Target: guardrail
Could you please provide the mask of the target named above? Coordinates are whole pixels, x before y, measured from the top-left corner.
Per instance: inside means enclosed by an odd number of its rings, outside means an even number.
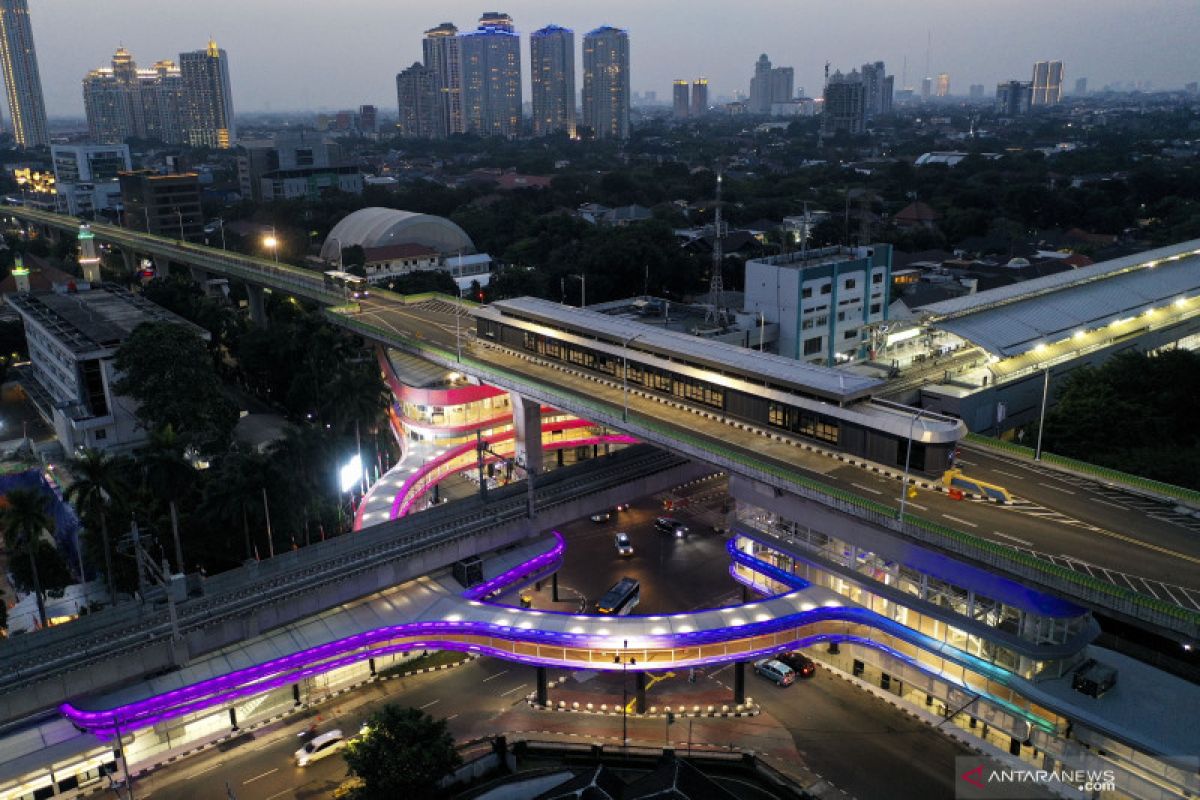
[[[1057,466],[1114,483],[1141,490],[1170,499],[1200,507],[1200,491],[1151,479],[1049,452],[1042,452],[1041,462]],[[1036,451],[1032,448],[971,432],[966,438],[970,443],[1004,452],[1034,463]]]
[[[360,320],[341,317],[338,322],[368,337],[423,356],[449,367],[464,366],[486,382],[492,382],[550,405],[585,416],[593,422],[616,427],[648,441],[654,441],[695,458],[722,466],[883,527],[1021,577],[1032,579],[1077,598],[1192,636],[1200,636],[1200,614],[1068,569],[928,519],[906,514],[904,523],[899,523],[892,508],[814,479],[778,463],[774,463],[633,412],[624,420],[620,409],[605,402],[566,391],[557,386],[535,383],[521,374],[471,357],[464,353],[460,362],[455,353],[426,341],[420,341]]]
[[[493,500],[485,504],[477,498],[437,507],[419,515],[393,521],[206,579],[204,597],[182,601],[177,607],[178,625],[181,634],[233,616],[250,614],[262,606],[277,604],[293,596],[310,595],[315,588],[369,571],[390,560],[404,559],[469,538],[504,524],[527,518],[527,499],[525,489],[519,486],[492,491]],[[63,626],[8,640],[0,648],[0,691],[11,691],[41,680],[57,671],[80,667],[152,644],[173,635],[167,610],[127,603]],[[650,448],[634,447],[573,469],[543,475],[535,493],[535,509],[543,510],[625,483],[633,478],[680,466],[682,459]]]

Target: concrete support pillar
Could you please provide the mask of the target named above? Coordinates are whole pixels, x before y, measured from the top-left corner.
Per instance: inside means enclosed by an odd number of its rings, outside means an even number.
[[[80,249],[79,258],[79,263],[84,281],[93,284],[101,283],[100,266],[100,259],[96,250],[94,236],[88,226],[84,225],[80,229],[78,236]]]
[[[167,278],[170,274],[170,263],[168,258],[164,256],[156,255],[152,257],[154,265],[156,277],[161,278]]]
[[[263,327],[267,327],[267,318],[265,310],[264,291],[263,287],[247,284],[248,304],[249,315],[251,320],[256,326]]]
[[[135,254],[130,250],[125,248],[121,248],[120,251],[123,259],[125,270],[130,273],[131,273],[138,269],[138,260]]]
[[[740,705],[745,703],[745,662],[738,661],[734,665],[734,705]]]
[[[1010,744],[1009,751],[1011,755],[1017,756],[1021,756],[1021,742],[1014,737],[1010,737]]]
[[[635,712],[639,714],[646,714],[647,704],[647,676],[645,672],[639,671],[635,673],[636,682],[635,703]]]
[[[548,696],[548,671],[546,667],[536,667],[536,703],[540,706],[545,707],[549,705]]]
[[[542,471],[543,464],[542,433],[542,423],[540,403],[534,400],[527,399],[515,393],[510,393],[513,415],[515,439],[515,457],[518,462],[536,475]]]
[[[199,267],[193,266],[189,268],[192,279],[195,283],[199,284],[202,289],[206,289],[206,283],[209,277],[208,273]]]

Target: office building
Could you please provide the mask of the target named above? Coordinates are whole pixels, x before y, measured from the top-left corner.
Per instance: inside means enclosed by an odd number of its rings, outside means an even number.
[[[521,134],[522,106],[520,39],[513,29],[511,18],[504,14],[490,12],[482,17],[480,27],[474,31],[459,36],[461,59],[463,122],[466,132],[512,138]],[[484,24],[485,21],[499,24]]]
[[[44,146],[49,144],[47,121],[27,0],[0,0],[0,66],[4,70],[3,81],[5,86],[15,142],[21,148]]]
[[[124,211],[124,226],[181,241],[202,241],[204,220],[201,212],[199,182],[196,172],[162,175],[151,170],[136,170],[120,173],[118,177]]]
[[[311,131],[276,133],[271,139],[239,142],[238,174],[242,197],[259,201],[269,201],[283,199],[318,199],[324,192],[333,191],[362,194],[363,178],[357,166],[344,161],[341,149],[336,142],[326,139],[322,133]],[[428,104],[431,108],[435,103],[432,99]]]
[[[226,52],[210,40],[207,49],[182,53],[180,57],[180,70],[184,92],[187,141],[192,146],[205,146],[225,149],[231,147],[236,139],[236,129],[232,99],[228,58]]]
[[[984,97],[985,87],[981,84],[971,84],[969,88],[969,98],[973,101],[981,101]]]
[[[1031,106],[1035,107],[1055,105],[1060,102],[1062,95],[1063,65],[1061,61],[1041,61],[1034,64],[1032,85]]]
[[[1007,81],[998,83],[996,93],[996,110],[999,115],[1014,116],[1027,113],[1031,107],[1032,83],[1020,81]]]
[[[438,101],[436,136],[442,137],[465,132],[462,102],[462,65],[460,43],[457,27],[446,22],[424,32],[423,44],[424,65],[433,75]]]
[[[921,88],[921,97],[922,101],[927,101],[931,98],[933,87],[933,79],[927,76],[922,79]]]
[[[378,114],[376,106],[367,104],[369,105],[360,105],[358,115],[357,126],[360,133],[365,136],[372,136],[377,133],[378,123]]]
[[[167,60],[157,62],[149,69],[138,68],[131,54],[124,48],[117,48],[110,66],[91,70],[83,80],[83,94],[90,139],[96,143],[119,144],[131,137],[153,140],[168,144],[186,143],[185,117],[186,104],[181,74],[174,62]]]
[[[890,297],[891,245],[878,244],[858,248],[833,247],[749,260],[745,266],[745,310],[779,326],[778,354],[819,365],[831,366],[864,356],[870,341],[869,326],[887,319]]]
[[[761,54],[755,65],[754,74],[751,80],[748,111],[753,114],[769,114],[771,99],[771,62],[766,54]]]
[[[864,100],[866,116],[870,118],[880,114],[890,113],[893,105],[894,81],[894,76],[887,75],[884,61],[863,64],[860,72],[864,86]]]
[[[555,25],[550,25],[534,32],[530,37],[531,69],[532,130],[536,137],[565,131],[570,136],[575,136],[576,118],[574,35],[571,30]]]
[[[211,338],[206,331],[129,291],[111,284],[78,286],[57,286],[50,292],[12,294],[6,298],[22,319],[29,350],[30,368],[20,377],[27,394],[42,417],[53,427],[64,452],[71,457],[84,447],[111,452],[127,452],[146,443],[150,434],[135,416],[136,401],[116,394],[114,387],[119,378],[114,366],[115,353],[138,325],[147,322],[169,322],[187,328],[203,339]]]
[[[55,186],[58,197],[58,210],[72,216],[93,217],[97,212],[114,211],[120,207],[121,195],[118,174],[133,169],[128,145],[51,145],[51,155],[55,176]]]
[[[673,116],[677,119],[687,118],[691,114],[689,96],[689,84],[687,80],[683,79],[677,79],[673,81]]]
[[[692,83],[691,105],[690,112],[692,116],[701,116],[707,113],[709,107],[708,94],[708,82],[706,78],[698,78]]]
[[[789,102],[795,98],[794,81],[794,67],[776,67],[770,71],[770,100],[772,104]]]
[[[398,74],[396,78],[398,105],[397,132],[400,136],[414,138],[432,138],[444,135],[440,126],[444,122],[440,119],[443,109],[434,71],[415,61],[411,66]]]
[[[630,62],[629,39],[627,31],[609,26],[604,26],[586,33],[583,43],[582,121],[596,138],[614,138],[623,140],[629,138],[630,82]]]
[[[1074,95],[1080,97],[1086,96],[1088,93],[1088,78],[1083,77],[1076,79],[1074,87]]]
[[[842,131],[855,135],[864,133],[866,125],[866,93],[861,74],[854,70],[847,74],[836,71],[829,78],[825,88],[822,118],[822,131],[824,135],[829,135]]]
[[[950,93],[950,78],[949,74],[943,72],[938,75],[937,80],[936,97],[943,98],[949,97]]]

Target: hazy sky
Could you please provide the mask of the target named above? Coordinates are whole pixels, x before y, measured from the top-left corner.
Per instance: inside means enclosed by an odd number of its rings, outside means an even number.
[[[657,90],[659,100],[669,100],[672,78],[708,76],[712,97],[747,89],[755,58],[765,51],[775,65],[795,67],[797,86],[818,94],[825,61],[846,70],[869,60],[885,60],[900,89],[904,57],[909,85],[918,85],[925,70],[927,33],[932,37],[930,72],[950,72],[952,93],[966,94],[969,83],[983,83],[991,93],[999,79],[1028,79],[1035,59],[1062,59],[1067,89],[1084,75],[1093,89],[1114,81],[1152,81],[1156,88],[1177,87],[1200,78],[1200,4],[1195,0],[735,0],[518,0],[482,6],[480,0],[109,0],[29,0],[48,112],[53,116],[83,116],[80,80],[89,68],[108,64],[114,49],[122,43],[142,65],[204,47],[210,34],[229,54],[236,111],[349,108],[367,102],[395,111],[395,73],[421,57],[421,33],[439,22],[452,20],[461,30],[474,27],[482,10],[510,12],[522,34],[523,70],[528,73],[528,33],[551,22],[575,29],[577,57],[583,33],[605,23],[630,31],[633,91]]]

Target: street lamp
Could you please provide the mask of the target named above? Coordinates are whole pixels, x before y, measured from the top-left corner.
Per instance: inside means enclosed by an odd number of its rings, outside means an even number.
[[[627,422],[629,413],[628,406],[628,346],[634,341],[644,334],[638,333],[624,340],[622,344],[623,365],[622,370],[623,404],[623,415],[622,419]]]
[[[1044,373],[1043,391],[1041,405],[1041,410],[1039,418],[1038,434],[1035,452],[1035,461],[1041,461],[1042,441],[1044,422],[1048,398],[1049,379],[1050,377],[1049,367],[1045,367]]]
[[[623,696],[622,709],[622,741],[623,747],[628,747],[627,724],[627,710],[628,706],[627,685],[627,665],[637,665],[636,658],[627,658],[618,653],[614,660],[622,665],[622,692]],[[623,653],[628,647],[628,640],[623,640]]]
[[[271,234],[263,239],[263,244],[272,251],[275,262],[278,263],[278,248],[279,242],[277,237],[275,226],[271,225]]]
[[[179,226],[179,231],[180,241],[183,241],[185,238],[184,233],[183,216],[182,211],[178,206],[173,210],[175,210],[177,214]]]
[[[900,498],[899,515],[898,520],[903,523],[906,502],[909,482],[909,478],[912,444],[912,440],[914,427],[917,421],[923,414],[923,409],[918,409],[917,413],[913,416],[910,422],[906,452],[904,476],[902,482],[902,492]]]
[[[338,246],[336,251],[337,255],[337,259],[338,271],[344,271],[344,268],[342,252],[342,241],[337,237],[331,236],[326,238],[326,245],[331,241],[336,242]]]

